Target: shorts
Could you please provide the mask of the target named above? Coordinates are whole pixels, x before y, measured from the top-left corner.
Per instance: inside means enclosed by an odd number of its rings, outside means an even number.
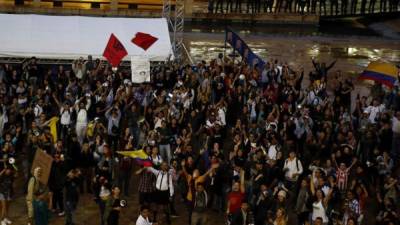
[[[0,201],[5,201],[3,200],[10,201],[11,199],[11,198],[10,194],[8,194],[0,193]]]

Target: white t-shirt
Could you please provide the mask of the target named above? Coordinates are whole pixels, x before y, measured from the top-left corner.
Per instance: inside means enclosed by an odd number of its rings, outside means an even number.
[[[85,109],[81,109],[78,111],[77,118],[77,124],[81,125],[86,124],[87,124],[87,111]]]
[[[292,181],[297,180],[298,176],[294,178],[292,177],[294,173],[295,174],[302,174],[303,172],[303,168],[301,162],[301,161],[296,158],[295,158],[291,160],[289,159],[285,160],[284,169],[287,169],[285,175],[285,176],[287,179]]]
[[[60,122],[63,125],[70,125],[71,123],[71,118],[72,108],[71,108],[67,110],[63,109],[65,108],[63,106],[60,110],[61,117]]]
[[[393,133],[400,134],[400,121],[395,117],[393,117],[392,122],[392,129]]]
[[[369,115],[368,120],[369,118],[370,123],[371,123],[375,124],[376,122],[375,120],[379,113],[381,113],[385,110],[385,106],[382,104],[378,106],[370,106],[365,109],[364,112],[368,113]]]
[[[268,149],[268,157],[269,159],[276,160],[277,154],[277,150],[276,145],[271,145]]]
[[[329,220],[326,214],[326,211],[322,203],[322,201],[318,201],[320,202],[314,202],[312,206],[313,207],[312,214],[312,220],[314,221],[317,219],[315,218],[321,217],[323,221],[324,224],[329,222]]]
[[[136,222],[136,225],[151,225],[153,224],[151,221],[150,223],[148,218],[145,218],[141,215],[140,214]]]

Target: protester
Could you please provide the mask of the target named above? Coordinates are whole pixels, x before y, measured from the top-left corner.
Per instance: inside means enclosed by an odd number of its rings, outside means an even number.
[[[112,194],[110,198],[108,199],[105,207],[104,220],[107,221],[107,225],[118,225],[119,223],[119,215],[121,210],[124,205],[123,200],[120,199],[120,189],[117,187],[113,187],[112,190]]]
[[[81,171],[77,169],[72,169],[74,170],[69,171],[66,178],[65,185],[65,210],[66,220],[65,224],[68,225],[74,225],[74,216],[79,200],[79,188],[81,180]]]
[[[9,206],[11,202],[12,193],[13,189],[13,185],[15,174],[15,173],[11,167],[11,165],[7,165],[0,173],[0,193],[1,213],[1,225],[11,224],[12,223],[10,219],[9,220],[8,212]]]
[[[150,222],[149,217],[149,215],[150,211],[148,207],[144,206],[143,205],[140,209],[140,214],[137,220],[136,221],[136,225],[158,225],[158,223],[154,222]]]
[[[27,198],[26,196],[28,211],[28,216],[31,224],[35,224],[46,225],[49,223],[49,208],[51,208],[51,203],[49,206],[49,202],[51,202],[51,195],[48,190],[48,187],[41,182],[40,178],[42,175],[42,169],[39,167],[35,167],[33,175],[31,178],[28,185]]]

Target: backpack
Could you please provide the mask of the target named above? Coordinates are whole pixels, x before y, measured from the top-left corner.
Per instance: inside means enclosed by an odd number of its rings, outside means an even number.
[[[300,159],[296,158],[296,166],[298,172],[299,170],[299,160]],[[288,163],[288,159],[286,159],[285,162],[286,165]]]
[[[204,211],[207,207],[208,201],[208,197],[206,191],[202,191],[201,193],[196,192],[194,202],[194,210],[196,211],[200,211],[200,212]]]

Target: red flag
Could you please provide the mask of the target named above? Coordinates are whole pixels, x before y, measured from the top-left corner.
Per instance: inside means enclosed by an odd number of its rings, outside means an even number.
[[[103,55],[113,67],[117,67],[120,63],[123,58],[128,54],[125,48],[122,44],[113,33],[111,35],[108,42],[103,54]]]
[[[145,50],[146,50],[158,40],[159,39],[149,34],[140,32],[137,32],[134,38],[131,40],[132,42],[133,43]]]

